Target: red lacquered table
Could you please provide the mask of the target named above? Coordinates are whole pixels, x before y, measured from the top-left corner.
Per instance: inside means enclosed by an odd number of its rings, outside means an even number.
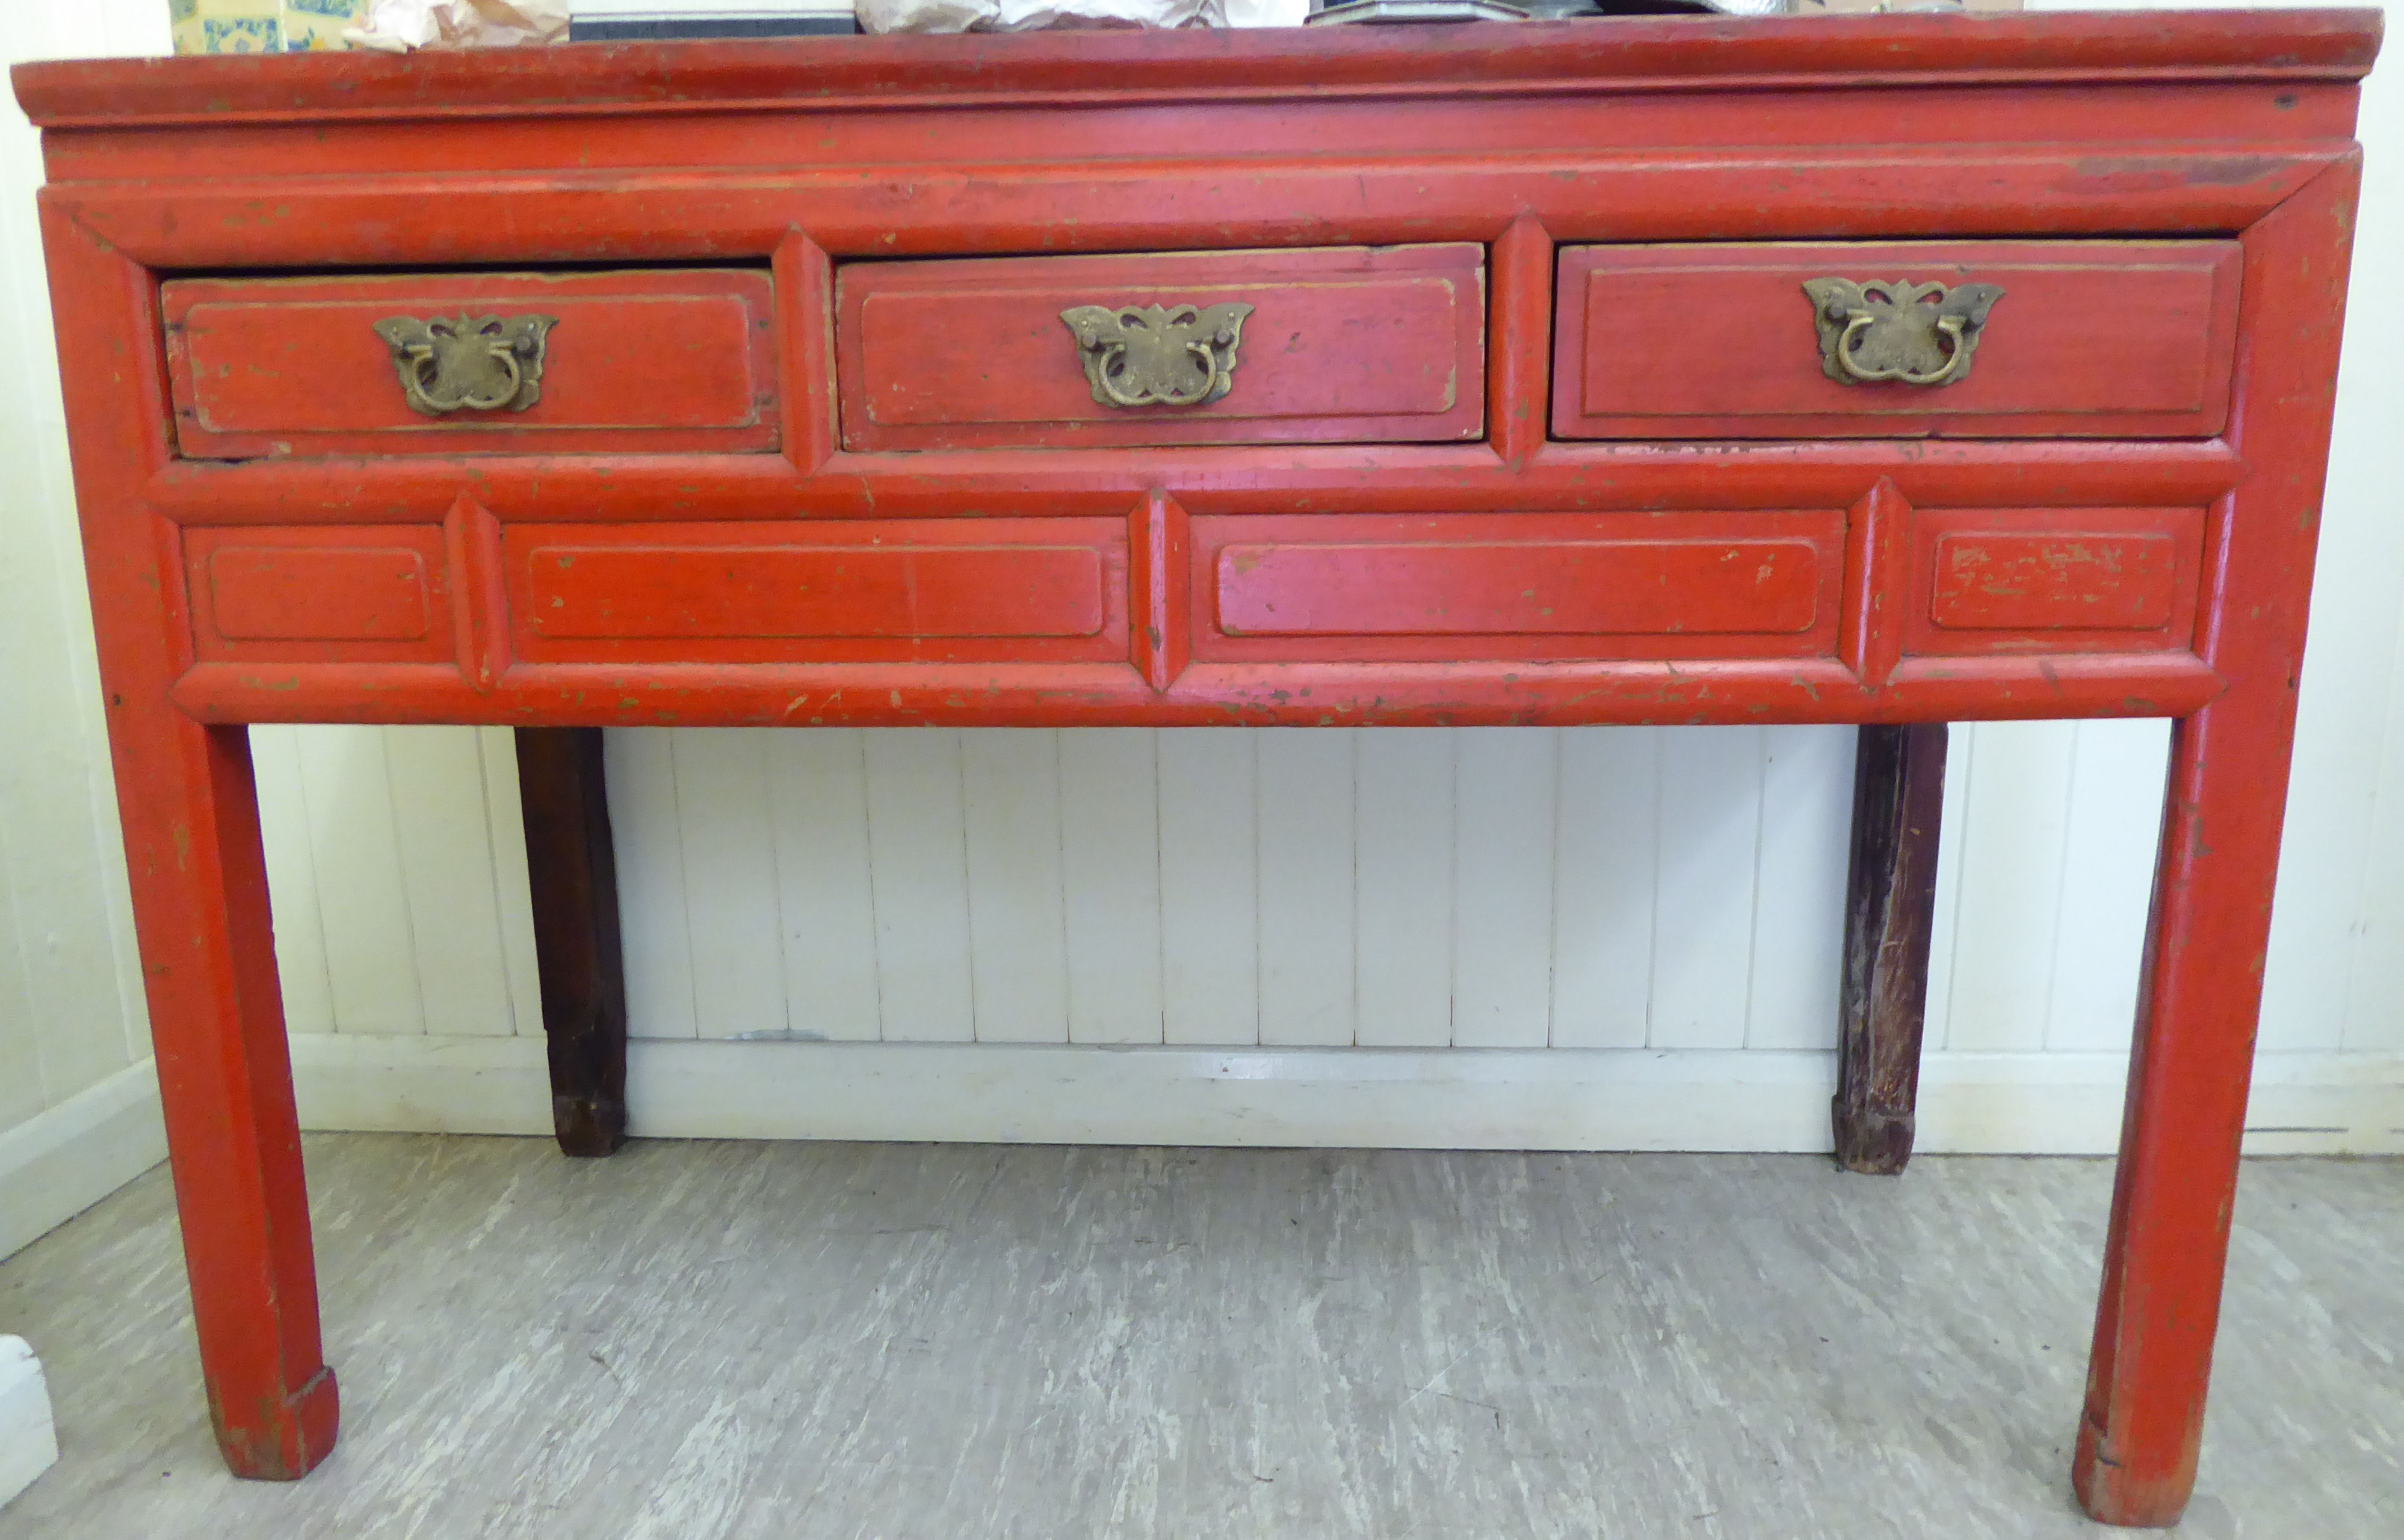
[[[1976,718],[2169,715],[2177,725],[2126,1121],[2075,1483],[2090,1513],[2122,1524],[2172,1522],[2193,1481],[2265,947],[2357,178],[2355,90],[2379,40],[2373,11],[1559,24],[1380,31],[575,47],[481,56],[207,59],[24,66],[15,87],[46,139],[43,215],[108,716],[201,1346],[222,1449],[238,1474],[297,1478],[335,1440],[245,724],[273,720],[609,725],[1918,723]]]

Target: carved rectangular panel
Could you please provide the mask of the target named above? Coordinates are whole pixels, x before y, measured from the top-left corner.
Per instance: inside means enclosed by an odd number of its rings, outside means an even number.
[[[844,447],[858,451],[1034,446],[1454,440],[1476,437],[1483,423],[1484,248],[1472,243],[1098,257],[1018,257],[846,264],[838,273],[838,371]],[[1225,394],[1193,404],[1115,405],[1098,398],[1078,335],[1062,317],[1066,310],[1163,307],[1167,315],[1133,323],[1138,331],[1173,321],[1179,307],[1250,306],[1234,335]],[[1172,363],[1213,342],[1187,338],[1167,343]],[[1111,367],[1121,395],[1137,395],[1126,373],[1128,354]]]
[[[1600,515],[1314,516],[1195,519],[1195,583],[1209,599],[1209,621],[1196,652],[1218,658],[1698,657],[1825,655],[1833,645],[1843,514],[1806,511]]]
[[[712,523],[682,525],[536,525],[510,528],[504,537],[518,651],[531,660],[698,657],[723,660],[1075,659],[1125,657],[1126,573],[1125,521],[1111,519]]]
[[[1791,633],[1809,629],[1817,612],[1817,550],[1810,541],[1606,540],[1409,545],[1229,545],[1220,552],[1217,584],[1220,624],[1229,635],[1399,635]]]
[[[186,565],[196,650],[200,659],[290,662],[444,661],[453,656],[447,576],[440,527],[401,525],[331,529],[309,527],[192,528],[185,532]]]
[[[437,273],[370,277],[171,280],[161,289],[178,442],[185,456],[213,458],[475,451],[769,450],[778,442],[772,282],[764,271],[697,269],[587,273]],[[390,347],[374,326],[385,319],[465,316],[550,315],[533,402],[523,409],[466,407],[431,416],[412,408]]]
[[[422,554],[399,548],[296,553],[287,548],[228,546],[212,552],[206,568],[218,634],[229,641],[411,641],[426,636],[429,625],[428,576]]]
[[[1929,619],[1938,627],[1953,630],[2156,630],[2167,623],[2176,604],[2177,544],[2169,534],[1990,534],[1964,533],[1940,536],[1936,543]]]
[[[2205,437],[2226,423],[2235,338],[2240,249],[2236,242],[2183,240],[1703,243],[1569,247],[1560,255],[1553,426],[1557,437]],[[1998,286],[2003,292],[1968,337],[1973,345],[1960,377],[1942,384],[1838,382],[1826,372],[1809,281],[1820,278]]]
[[[1905,635],[1906,654],[2157,651],[2191,645],[2201,579],[2203,510],[2169,508],[1922,509],[1912,512],[1912,586]]]

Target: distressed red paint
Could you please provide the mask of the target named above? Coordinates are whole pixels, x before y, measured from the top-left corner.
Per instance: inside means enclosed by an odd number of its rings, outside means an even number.
[[[2161,714],[2180,719],[2076,1488],[2099,1519],[2168,1524],[2194,1478],[2259,987],[2357,178],[2353,111],[2380,35],[2372,11],[1471,25],[1453,29],[575,47],[477,56],[216,59],[21,66],[17,92],[46,135],[43,220],[111,738],[201,1346],[221,1445],[240,1474],[293,1478],[324,1457],[334,1433],[244,723],[311,720],[606,725],[1864,722]],[[657,392],[557,327],[553,414],[419,425],[352,323],[293,311],[263,374],[232,379],[266,342],[170,326],[196,297],[284,298],[300,275],[351,299],[478,307],[557,289],[664,301]],[[1053,288],[1012,310],[1001,258],[1167,254],[1258,287],[1236,390],[1204,432],[1085,404]],[[2020,260],[1959,397],[1856,396],[1818,376],[1810,310],[1766,242],[1851,278],[1962,281]],[[1306,268],[1394,246],[1461,254],[1449,281],[1481,303],[1380,329],[1375,311],[1308,301]],[[878,334],[838,323],[911,258],[974,300]],[[1683,332],[1586,324],[1646,263],[1697,313]],[[1034,340],[1007,368],[1049,371],[1025,396],[945,330],[991,314]],[[599,1086],[580,1147],[612,1143],[617,1089]],[[1279,381],[1285,416],[1245,417],[1244,383]],[[579,986],[558,1015],[606,1022],[608,991]],[[898,382],[909,423],[872,422],[876,382]],[[730,331],[711,295],[768,309]],[[2161,302],[2114,311],[2117,278]]]

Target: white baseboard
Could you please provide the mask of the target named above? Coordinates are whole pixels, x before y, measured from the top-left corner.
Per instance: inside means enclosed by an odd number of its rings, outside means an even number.
[[[146,1059],[21,1124],[0,1132],[0,1257],[5,1257],[165,1158],[165,1141],[154,1066]]]
[[[22,1339],[0,1335],[0,1505],[6,1505],[54,1463],[59,1453],[50,1402],[40,1364]]]
[[[1265,1049],[638,1040],[630,1050],[630,1123],[641,1136],[1209,1145],[1808,1152],[1827,1150],[1833,1054],[1769,1051]],[[293,1039],[301,1116],[305,1128],[542,1134],[551,1130],[543,1043],[538,1038],[307,1036]],[[2108,1154],[2117,1144],[2126,1061],[2115,1054],[1933,1054],[1924,1065],[1917,1146],[1925,1153]],[[2248,1154],[2404,1153],[2404,1056],[2269,1055],[2257,1062]]]
[[[351,1035],[295,1033],[290,1039],[297,1102],[303,1130],[549,1135],[552,1129],[545,1045],[541,1037]]]

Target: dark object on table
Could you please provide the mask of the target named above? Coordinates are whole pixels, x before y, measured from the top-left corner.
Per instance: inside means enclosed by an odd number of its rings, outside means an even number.
[[[678,39],[734,39],[810,35],[851,35],[860,31],[856,17],[849,11],[801,11],[780,16],[703,17],[673,15],[570,17],[569,42]]]
[[[1314,8],[1306,24],[1446,22],[1481,20],[1530,21],[1594,20],[1618,16],[1660,15],[1709,15],[1728,13],[1729,7],[1704,0],[1346,0]]]
[[[1520,7],[1497,0],[1348,0],[1340,4],[1315,10],[1305,19],[1307,25],[1420,23],[1485,21],[1526,21],[1530,13]]]
[[[1700,0],[1528,0],[1526,7],[1530,21],[1586,20],[1623,16],[1649,15],[1723,14],[1727,8]]]

